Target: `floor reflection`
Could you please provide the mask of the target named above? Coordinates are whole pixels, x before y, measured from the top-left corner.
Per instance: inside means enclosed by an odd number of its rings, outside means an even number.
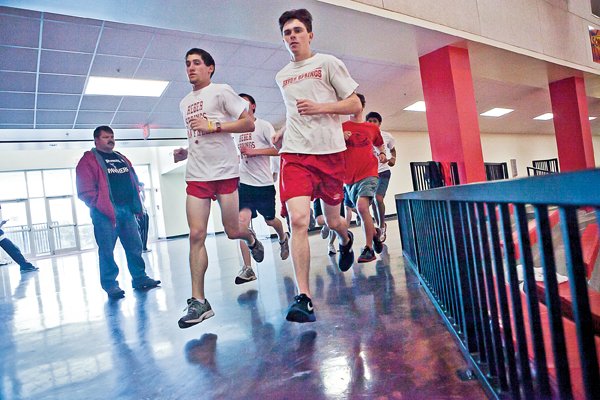
[[[390,220],[386,245],[376,262],[357,264],[346,273],[339,272],[336,257],[327,256],[325,244],[318,234],[310,235],[313,297],[318,321],[312,324],[294,324],[284,321],[285,311],[295,294],[295,284],[291,262],[278,260],[278,243],[266,241],[267,256],[257,269],[260,280],[239,286],[232,283],[239,268],[237,244],[223,235],[209,236],[207,243],[211,265],[207,274],[207,294],[216,313],[215,317],[187,330],[181,330],[176,326],[190,291],[187,239],[152,243],[153,252],[145,255],[150,273],[163,281],[162,288],[144,292],[132,291],[126,267],[118,278],[126,293],[124,300],[108,301],[99,284],[97,256],[94,252],[37,260],[40,272],[22,275],[14,265],[0,266],[0,399],[234,399],[483,398],[484,394],[476,381],[461,382],[454,372],[467,366],[413,274],[403,267],[397,224]],[[125,255],[117,249],[117,263],[125,266]]]

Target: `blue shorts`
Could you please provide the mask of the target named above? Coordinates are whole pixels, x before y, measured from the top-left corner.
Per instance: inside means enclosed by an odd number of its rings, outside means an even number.
[[[388,170],[382,172],[378,174],[379,180],[378,185],[376,190],[376,194],[385,197],[388,187],[391,176],[391,172],[392,171]]]
[[[378,184],[378,177],[368,177],[350,185],[345,185],[346,190],[347,194],[347,201],[344,203],[348,206],[352,208],[356,208],[359,197],[367,197],[372,200],[375,195]]]

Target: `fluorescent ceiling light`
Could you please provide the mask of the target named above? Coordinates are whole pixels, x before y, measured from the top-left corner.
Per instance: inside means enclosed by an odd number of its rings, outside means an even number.
[[[418,101],[405,108],[404,109],[404,110],[409,111],[414,111],[425,112],[426,110],[425,102],[423,101]]]
[[[591,121],[596,119],[598,117],[590,116],[589,119]]]
[[[514,111],[513,109],[499,108],[493,108],[479,115],[484,116],[495,117],[499,117],[512,112]]]
[[[169,83],[168,81],[147,80],[101,77],[95,77],[91,76],[88,81],[84,93],[86,95],[99,95],[122,96],[133,96],[160,97]]]
[[[549,120],[553,118],[553,114],[551,113],[547,113],[540,115],[532,119],[537,120]]]

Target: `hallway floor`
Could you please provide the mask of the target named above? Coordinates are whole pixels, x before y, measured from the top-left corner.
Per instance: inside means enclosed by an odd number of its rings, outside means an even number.
[[[460,381],[456,371],[468,368],[455,343],[412,273],[403,265],[397,222],[389,221],[386,248],[375,262],[354,265],[346,274],[339,272],[334,258],[327,257],[327,243],[317,234],[310,234],[312,258],[311,282],[317,322],[310,324],[296,324],[285,321],[285,312],[295,293],[291,260],[280,261],[278,241],[265,239],[265,260],[256,269],[259,280],[238,286],[233,283],[240,266],[238,245],[222,235],[209,236],[207,242],[210,264],[207,276],[207,295],[216,316],[185,331],[176,326],[191,292],[187,239],[160,241],[150,245],[153,251],[144,255],[149,276],[162,280],[162,287],[146,292],[132,290],[121,247],[116,252],[121,270],[120,283],[126,294],[124,299],[110,302],[100,287],[96,252],[37,260],[38,272],[21,275],[15,263],[0,267],[0,399],[369,399],[481,399],[486,397],[477,381]],[[354,228],[356,258],[364,242],[360,228]]]

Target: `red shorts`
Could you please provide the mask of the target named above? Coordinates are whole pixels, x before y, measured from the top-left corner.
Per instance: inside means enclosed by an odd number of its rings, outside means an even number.
[[[239,177],[228,179],[202,182],[196,181],[187,181],[186,193],[191,196],[202,199],[208,198],[213,200],[217,200],[217,195],[222,194],[228,194],[233,192],[238,189]]]
[[[326,204],[333,205],[337,205],[343,201],[343,182],[345,171],[345,152],[331,154],[315,155],[285,153],[281,154],[280,196],[282,204],[291,198],[303,196],[310,196],[312,201],[316,198],[322,199]]]

